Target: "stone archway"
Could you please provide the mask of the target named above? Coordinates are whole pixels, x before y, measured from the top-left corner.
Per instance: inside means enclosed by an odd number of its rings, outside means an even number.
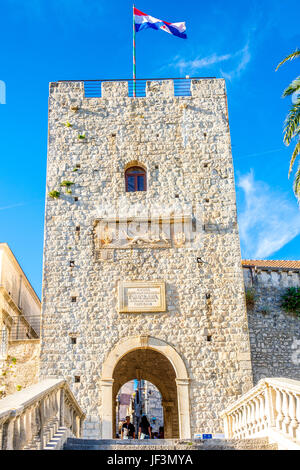
[[[168,359],[160,353],[150,348],[145,349],[139,348],[125,354],[118,362],[114,370],[113,378],[112,399],[114,404],[119,390],[123,384],[135,378],[146,380],[156,386],[162,397],[162,402],[164,417],[165,438],[179,438],[178,407],[176,380],[176,375],[173,367]],[[114,426],[116,421],[115,410],[113,406],[113,436],[115,432]]]
[[[188,386],[189,380],[186,368],[183,361],[175,349],[162,340],[148,336],[138,336],[125,339],[117,344],[105,360],[102,367],[101,390],[101,408],[102,438],[112,438],[113,434],[114,412],[114,400],[119,387],[125,382],[134,378],[142,378],[151,382],[159,389],[163,398],[164,417],[166,428],[166,437],[191,438],[189,396]],[[155,371],[155,363],[160,365]]]

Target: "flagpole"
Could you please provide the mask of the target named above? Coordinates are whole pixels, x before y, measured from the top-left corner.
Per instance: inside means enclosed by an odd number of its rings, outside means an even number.
[[[135,35],[135,26],[134,7],[134,3],[133,5],[133,97],[136,97],[136,52]]]

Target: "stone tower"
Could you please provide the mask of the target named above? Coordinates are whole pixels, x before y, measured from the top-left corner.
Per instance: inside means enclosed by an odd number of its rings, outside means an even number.
[[[147,81],[145,98],[128,97],[128,83],[124,81],[103,82],[100,98],[85,98],[83,82],[56,82],[50,84],[49,113],[49,132],[45,228],[41,362],[41,378],[52,376],[66,378],[86,415],[84,436],[108,438],[114,435],[116,397],[121,385],[135,378],[151,381],[161,392],[164,412],[165,437],[191,437],[200,432],[223,432],[219,414],[229,403],[253,386],[236,209],[235,192],[225,85],[222,79],[191,80],[191,96],[174,96],[172,80]]]

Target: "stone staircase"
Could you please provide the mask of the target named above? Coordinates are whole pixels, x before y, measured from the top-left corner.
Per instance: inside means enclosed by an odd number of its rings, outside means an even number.
[[[240,439],[224,439],[202,440],[165,439],[163,440],[158,439],[144,440],[125,440],[113,439],[109,440],[103,439],[96,440],[92,439],[68,438],[62,450],[120,450],[129,450],[133,451],[148,450],[163,450],[167,451],[172,450],[278,450],[277,444],[271,444],[268,438]]]

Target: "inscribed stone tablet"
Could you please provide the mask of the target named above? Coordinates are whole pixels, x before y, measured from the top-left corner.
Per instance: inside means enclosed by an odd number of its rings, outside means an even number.
[[[126,312],[157,312],[166,310],[165,301],[165,286],[164,282],[160,281],[119,281],[119,312],[125,313]]]

